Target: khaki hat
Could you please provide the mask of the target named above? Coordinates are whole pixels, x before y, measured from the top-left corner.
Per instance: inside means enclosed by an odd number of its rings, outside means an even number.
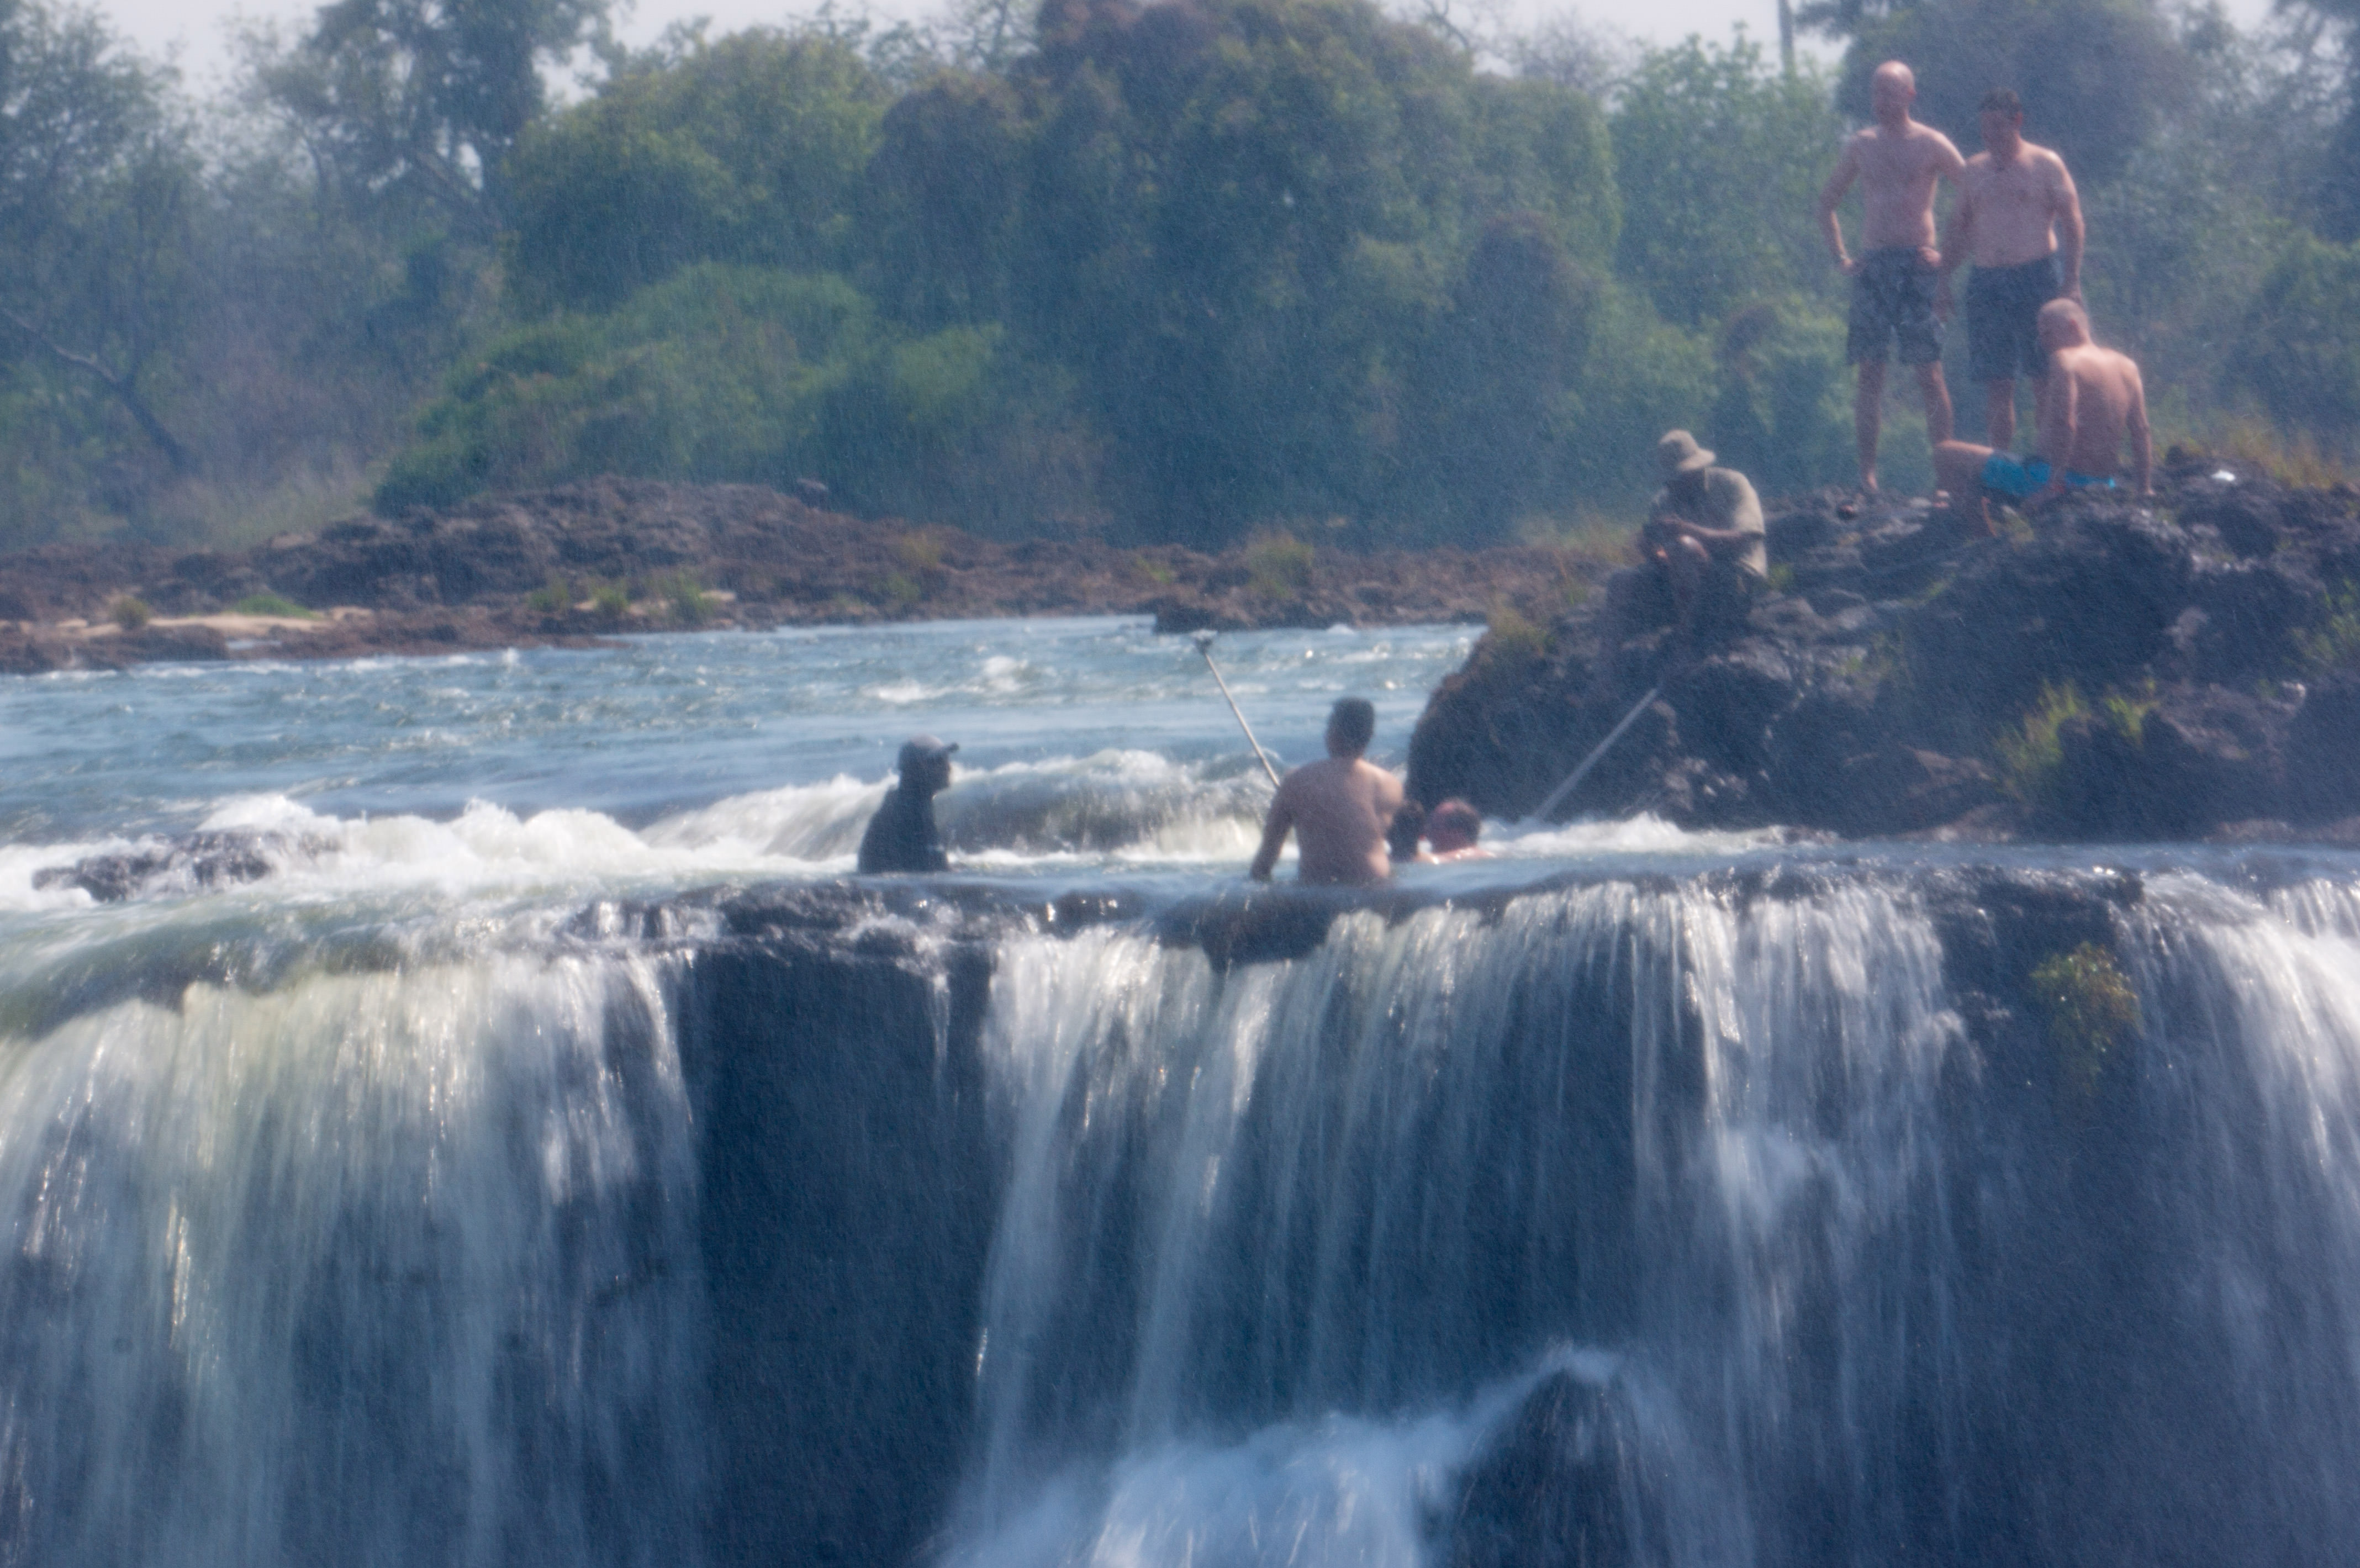
[[[1659,441],[1657,448],[1659,461],[1666,478],[1708,468],[1714,463],[1715,454],[1710,450],[1701,448],[1687,430],[1674,430],[1666,433]]]

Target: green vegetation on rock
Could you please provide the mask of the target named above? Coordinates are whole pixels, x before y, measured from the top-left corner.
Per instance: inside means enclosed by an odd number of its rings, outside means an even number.
[[[2060,1090],[2073,1102],[2085,1104],[2096,1092],[2109,1067],[2142,1027],[2137,993],[2110,951],[2097,943],[2085,943],[2050,957],[2035,968],[2030,976],[2031,992],[2044,1013],[2048,1038],[2055,1054]]]

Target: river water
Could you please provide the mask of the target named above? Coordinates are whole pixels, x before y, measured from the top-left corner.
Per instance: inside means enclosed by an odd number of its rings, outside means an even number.
[[[1309,940],[1243,955],[1207,937],[1202,910],[1235,910],[1266,787],[1190,643],[1118,619],[646,637],[610,648],[310,664],[188,665],[0,681],[0,1563],[957,1562],[961,1563],[2348,1562],[2360,1552],[2360,861],[2342,855],[2156,846],[1983,851],[1684,833],[1654,821],[1493,831],[1494,860],[1407,871],[1392,899],[1322,903]],[[1216,650],[1268,748],[1306,761],[1335,695],[1376,701],[1379,759],[1397,762],[1428,691],[1468,656],[1468,627],[1231,635]],[[961,870],[934,887],[853,879],[850,854],[903,737],[923,729],[962,746],[940,813]],[[2094,943],[2127,997],[2127,1024],[2080,1032],[2027,976]],[[129,898],[101,904],[42,869],[144,853]],[[196,833],[246,845],[237,877],[180,852]]]

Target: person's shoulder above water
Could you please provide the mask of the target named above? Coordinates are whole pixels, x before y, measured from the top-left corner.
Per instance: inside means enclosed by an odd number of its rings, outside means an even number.
[[[926,734],[911,737],[900,750],[897,784],[889,790],[864,832],[858,853],[858,870],[863,874],[940,872],[949,868],[948,857],[938,834],[932,799],[951,783],[951,757],[958,748]]]
[[[1401,783],[1391,773],[1363,760],[1374,730],[1374,707],[1363,698],[1340,698],[1331,712],[1326,734],[1327,757],[1289,772],[1273,798],[1262,838],[1248,874],[1256,880],[1268,880],[1287,836],[1295,834],[1299,847],[1298,877],[1306,883],[1360,884],[1385,880],[1391,869],[1386,835],[1404,801]]]

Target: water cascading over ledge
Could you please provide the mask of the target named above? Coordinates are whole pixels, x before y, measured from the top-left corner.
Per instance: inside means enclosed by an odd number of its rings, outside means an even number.
[[[822,887],[592,913],[540,950],[424,970],[326,965],[26,1010],[0,1080],[0,1196],[15,1229],[0,1283],[0,1563],[1427,1562],[1432,1563],[2342,1562],[2360,1541],[2360,876],[2344,860],[2071,872],[1815,865],[1355,900],[1288,893],[1176,906],[1103,894],[1029,909],[981,888],[883,897]]]

